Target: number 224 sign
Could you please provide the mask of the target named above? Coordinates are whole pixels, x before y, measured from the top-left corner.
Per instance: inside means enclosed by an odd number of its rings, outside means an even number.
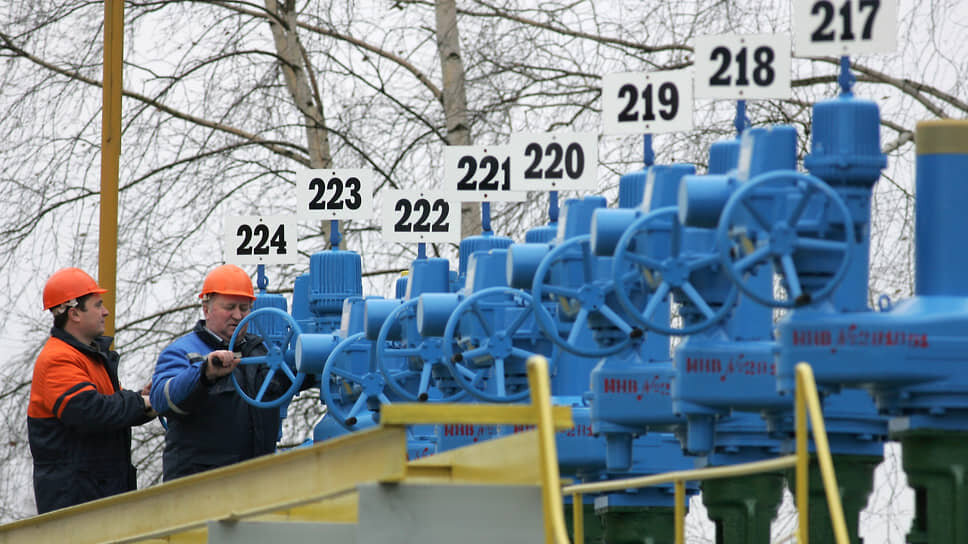
[[[297,249],[296,216],[236,216],[226,218],[224,238],[225,248],[224,254],[226,263],[241,264],[291,264],[299,262],[299,255]]]

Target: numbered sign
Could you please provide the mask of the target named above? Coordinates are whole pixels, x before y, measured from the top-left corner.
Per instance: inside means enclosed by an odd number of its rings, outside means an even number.
[[[385,241],[398,242],[451,242],[458,243],[460,239],[461,215],[460,202],[452,198],[450,194],[444,191],[398,190],[384,191],[382,235]]]
[[[792,14],[795,37],[794,44],[794,53],[801,57],[855,55],[893,52],[896,48],[897,18],[897,0],[794,0]]]
[[[372,199],[374,173],[368,169],[305,169],[296,172],[298,215],[302,218],[341,220],[346,219],[366,220],[372,215],[373,206]]]
[[[603,132],[607,134],[626,134],[661,133],[692,130],[693,124],[693,101],[692,72],[687,70],[671,71],[619,73],[606,74],[603,83]]]
[[[225,219],[225,262],[235,264],[290,264],[300,262],[297,247],[297,216],[236,216]]]
[[[466,201],[523,201],[526,197],[526,192],[513,190],[511,182],[511,169],[510,146],[446,146],[444,153],[445,190],[451,194],[451,198],[461,202]]]
[[[695,96],[703,98],[738,99],[791,98],[791,46],[789,36],[764,34],[760,35],[723,35],[705,36],[695,39]]]
[[[597,186],[598,146],[597,135],[593,133],[534,133],[532,134],[512,134],[510,141],[511,155],[511,184],[517,190],[542,191],[563,190],[594,191]]]

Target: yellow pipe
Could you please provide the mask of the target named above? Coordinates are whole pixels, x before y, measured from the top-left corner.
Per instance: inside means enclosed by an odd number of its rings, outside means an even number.
[[[381,406],[380,420],[382,425],[445,424],[474,424],[509,425],[513,424],[534,425],[538,424],[538,414],[531,405],[509,405],[454,403],[394,403]],[[553,425],[555,430],[567,430],[575,427],[570,406],[552,406]]]
[[[121,104],[124,12],[123,0],[105,0],[104,57],[102,99],[102,134],[99,257],[98,278],[99,285],[108,291],[103,295],[104,304],[110,313],[105,322],[105,334],[113,337],[115,330],[117,242],[118,234],[118,186],[121,133]]]
[[[799,389],[803,389],[813,427],[813,433],[823,482],[836,543],[841,544],[849,544],[848,535],[837,482],[820,403],[811,367],[805,363],[798,363],[796,369]]]
[[[591,483],[570,485],[563,488],[562,492],[566,494],[577,493],[599,493],[659,485],[674,482],[678,480],[687,481],[696,480],[717,479],[742,476],[764,472],[770,472],[786,469],[796,465],[796,455],[788,455],[768,460],[725,466],[672,472],[661,474]]]
[[[675,523],[674,527],[675,535],[675,544],[685,544],[685,518],[686,514],[685,509],[685,481],[680,479],[675,481],[674,487],[675,491],[675,505],[674,509],[675,517]]]
[[[532,403],[539,414],[537,429],[539,440],[539,456],[541,463],[543,504],[546,540],[548,544],[563,544],[569,542],[563,516],[558,463],[555,441],[547,360],[541,356],[531,356],[527,362],[527,369]]]
[[[583,496],[580,492],[573,495],[573,529],[574,536],[573,541],[577,544],[584,543]]]
[[[796,502],[798,510],[798,544],[808,544],[809,540],[808,528],[809,518],[808,504],[809,500],[808,485],[809,458],[807,440],[807,417],[805,389],[799,370],[797,368],[797,384],[795,398],[796,465]]]

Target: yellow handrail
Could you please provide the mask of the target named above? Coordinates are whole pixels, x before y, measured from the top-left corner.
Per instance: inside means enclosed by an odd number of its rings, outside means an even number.
[[[836,543],[841,544],[848,544],[848,535],[834,467],[828,441],[820,402],[812,369],[806,362],[796,364],[797,453],[799,460],[797,471],[797,491],[801,544],[805,544],[809,541],[806,529],[808,518],[807,510],[808,494],[807,464],[808,460],[805,412],[809,411],[810,420],[813,424],[813,435]]]
[[[808,508],[809,502],[807,424],[807,414],[813,423],[813,434],[836,542],[840,544],[848,544],[847,530],[815,380],[809,364],[801,363],[796,366],[795,420],[796,424],[796,454],[762,461],[719,467],[672,472],[663,474],[565,486],[560,493],[573,495],[575,543],[581,544],[584,540],[582,508],[582,494],[622,490],[673,483],[675,491],[675,544],[684,544],[685,481],[734,477],[795,467],[799,521],[798,540],[799,544],[808,544]],[[540,356],[533,356],[527,361],[532,403],[539,412],[538,432],[542,473],[546,542],[550,544],[564,544],[569,542],[564,523],[561,501],[553,491],[559,488],[557,456],[551,423],[550,398],[546,359]]]
[[[538,422],[537,429],[539,445],[539,458],[542,464],[541,470],[545,536],[546,544],[565,544],[569,542],[565,526],[561,500],[558,461],[552,421],[551,399],[547,359],[541,356],[531,356],[527,362],[527,367],[531,399],[538,414]]]

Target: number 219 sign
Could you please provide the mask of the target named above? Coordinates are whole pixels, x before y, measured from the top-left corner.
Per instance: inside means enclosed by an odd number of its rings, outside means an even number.
[[[687,131],[692,129],[693,115],[692,72],[685,70],[674,71],[613,73],[604,75],[602,92],[603,108],[603,132],[607,134],[633,134]]]
[[[297,220],[295,216],[236,216],[226,218],[224,238],[225,244],[225,262],[235,264],[291,264],[299,262],[296,228]]]

